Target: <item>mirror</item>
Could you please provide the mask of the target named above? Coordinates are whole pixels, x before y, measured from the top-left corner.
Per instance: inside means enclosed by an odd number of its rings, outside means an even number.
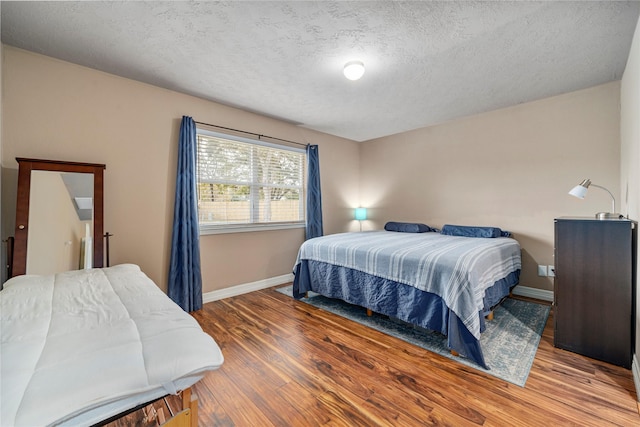
[[[83,163],[17,158],[19,166],[15,237],[12,266],[12,276],[24,274],[49,274],[81,268],[103,267],[103,173],[106,165]]]

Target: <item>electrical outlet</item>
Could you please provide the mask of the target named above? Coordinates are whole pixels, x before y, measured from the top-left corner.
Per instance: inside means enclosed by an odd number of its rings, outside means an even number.
[[[548,265],[547,268],[548,276],[553,277],[555,277],[555,270],[554,265]]]
[[[538,276],[543,276],[541,277],[547,276],[547,266],[545,265],[538,265]]]

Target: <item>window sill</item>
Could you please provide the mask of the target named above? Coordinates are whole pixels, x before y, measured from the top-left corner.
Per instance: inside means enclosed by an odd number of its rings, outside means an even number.
[[[224,234],[245,232],[268,231],[301,228],[305,227],[305,223],[278,223],[274,224],[263,224],[259,225],[255,224],[242,225],[242,224],[235,225],[213,226],[200,226],[200,235]]]

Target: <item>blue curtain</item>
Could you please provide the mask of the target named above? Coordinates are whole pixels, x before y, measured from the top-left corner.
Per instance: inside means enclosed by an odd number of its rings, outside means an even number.
[[[306,239],[322,236],[323,234],[322,209],[320,179],[319,158],[317,145],[307,145],[307,168],[308,172],[307,189],[307,207],[306,230]]]
[[[180,130],[173,227],[170,267],[169,271],[168,294],[171,299],[188,312],[202,309],[202,283],[200,263],[199,238],[199,228],[197,212],[196,175],[196,126],[194,121],[191,117],[183,116]]]

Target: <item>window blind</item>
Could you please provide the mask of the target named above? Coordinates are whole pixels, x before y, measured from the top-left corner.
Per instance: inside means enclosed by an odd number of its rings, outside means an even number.
[[[198,198],[199,221],[201,228],[236,228],[245,225],[304,224],[304,176],[305,152],[299,149],[278,146],[260,141],[255,141],[198,130],[197,136],[198,148],[197,154]]]

